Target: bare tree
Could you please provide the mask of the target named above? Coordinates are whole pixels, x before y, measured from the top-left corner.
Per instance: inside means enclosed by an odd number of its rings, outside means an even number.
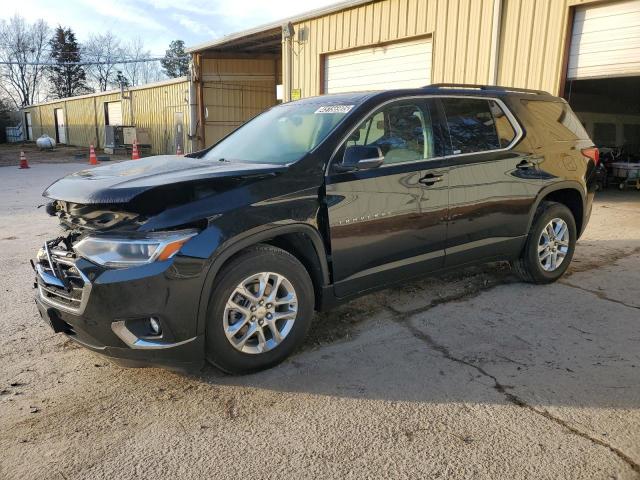
[[[136,37],[123,47],[123,58],[127,60],[138,60],[151,56],[149,52],[145,50],[143,41],[140,37]],[[142,63],[127,63],[123,65],[123,73],[128,80],[131,86],[139,86],[141,78]]]
[[[99,91],[105,91],[111,86],[116,85],[116,77],[118,70],[117,64],[122,61],[123,53],[119,39],[114,36],[110,31],[104,34],[94,35],[90,36],[88,41],[82,47],[82,56],[85,62],[95,62],[88,67],[89,78],[95,83]]]
[[[122,70],[124,75],[132,86],[137,86],[152,82],[157,81],[163,78],[163,74],[160,68],[159,62],[155,61],[140,61],[135,63],[124,63]],[[123,48],[123,59],[130,60],[144,60],[152,57],[151,52],[145,48],[143,40],[139,37],[138,36]]]
[[[35,103],[45,77],[46,67],[41,63],[49,61],[49,44],[50,30],[44,20],[39,20],[31,24],[27,23],[25,19],[19,15],[15,15],[7,21],[0,21],[0,61],[13,63],[0,65],[0,88],[12,101],[17,108]]]
[[[141,84],[156,82],[160,81],[166,78],[159,61],[155,61],[151,62],[145,62],[143,65],[141,77],[142,81]]]

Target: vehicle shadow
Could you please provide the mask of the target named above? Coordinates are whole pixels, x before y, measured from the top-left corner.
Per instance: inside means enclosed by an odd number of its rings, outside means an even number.
[[[640,332],[637,325],[640,300],[633,292],[640,277],[640,238],[600,242],[585,241],[577,250],[575,265],[558,284],[539,286],[520,283],[511,273],[507,264],[501,263],[467,269],[459,273],[417,281],[369,295],[327,313],[317,315],[306,345],[281,365],[265,372],[240,377],[228,376],[209,366],[196,376],[196,380],[212,385],[230,385],[283,392],[395,401],[442,403],[458,402],[489,403],[514,401],[509,396],[528,398],[542,405],[615,408],[640,408]],[[603,257],[600,263],[592,258],[595,244]],[[630,290],[624,293],[624,285],[630,285]]]

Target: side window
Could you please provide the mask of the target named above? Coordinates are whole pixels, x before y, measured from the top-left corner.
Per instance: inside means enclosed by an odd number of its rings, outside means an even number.
[[[489,100],[469,98],[443,98],[442,100],[451,139],[453,154],[465,154],[500,149],[501,143]],[[504,120],[509,121],[502,111]]]
[[[355,131],[348,141],[347,146],[357,145],[359,146],[372,145],[384,135],[384,116],[383,112],[378,112],[360,125],[359,129]]]
[[[380,148],[385,158],[384,164],[393,164],[409,162],[435,157],[431,117],[419,104],[403,102],[385,106],[363,121],[359,127],[347,141],[347,145],[376,146]]]
[[[516,138],[516,132],[511,122],[501,107],[497,102],[490,100],[489,105],[495,124],[499,142],[502,149],[506,147]]]

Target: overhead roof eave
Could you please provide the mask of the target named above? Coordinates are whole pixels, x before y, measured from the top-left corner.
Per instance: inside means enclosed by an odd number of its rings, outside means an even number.
[[[242,44],[247,37],[260,36],[260,34],[280,32],[283,25],[290,23],[297,23],[319,17],[364,4],[375,2],[377,0],[348,0],[310,11],[302,14],[266,24],[243,31],[227,35],[215,40],[193,46],[186,49],[186,53],[198,53],[207,50],[224,50],[226,48],[237,50]]]

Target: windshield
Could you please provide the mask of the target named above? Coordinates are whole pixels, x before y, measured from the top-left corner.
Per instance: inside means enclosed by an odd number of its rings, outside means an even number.
[[[201,158],[214,161],[235,161],[257,163],[287,164],[297,161],[323,141],[332,130],[347,114],[354,105],[324,105],[317,103],[292,103],[275,107],[261,114],[232,133],[209,151]]]

